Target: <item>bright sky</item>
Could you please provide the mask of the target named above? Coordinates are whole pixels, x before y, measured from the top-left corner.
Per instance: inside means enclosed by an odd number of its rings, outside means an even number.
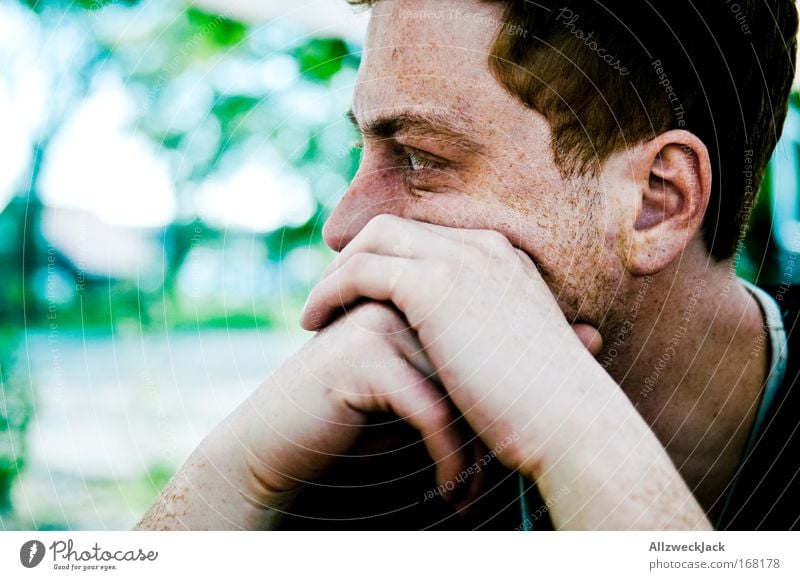
[[[160,156],[155,146],[145,137],[131,130],[135,117],[136,108],[132,98],[119,79],[113,76],[96,79],[96,88],[77,108],[50,145],[41,180],[41,196],[44,203],[53,207],[69,207],[89,210],[106,223],[119,226],[159,227],[170,223],[176,215],[175,194],[167,161]]]
[[[340,36],[359,43],[364,37],[368,21],[367,11],[349,6],[345,0],[295,0],[291,3],[284,0],[195,0],[195,4],[211,12],[226,14],[248,22],[261,22],[272,19],[285,18],[299,23],[313,33],[323,37]]]
[[[108,225],[128,227],[162,227],[174,219],[177,211],[176,196],[169,163],[163,152],[135,129],[137,104],[118,75],[108,72],[93,80],[91,93],[70,113],[61,129],[50,143],[41,176],[40,191],[43,202],[50,207],[89,211]],[[80,35],[66,35],[58,42],[41,36],[36,18],[13,2],[0,4],[0,128],[0,211],[14,194],[26,190],[33,143],[53,104],[54,79],[57,65],[47,50],[63,52],[79,51]],[[211,175],[198,191],[195,210],[199,216],[212,225],[254,232],[268,232],[286,225],[302,225],[313,213],[315,206],[308,182],[274,155],[261,155],[259,160],[243,160],[238,167],[229,162],[217,175]],[[275,68],[283,71],[290,83],[298,72],[276,57],[263,63],[265,79],[274,77]],[[318,100],[309,110],[325,110]],[[294,104],[303,102],[298,96]]]
[[[290,168],[281,168],[278,164],[249,159],[231,170],[207,179],[196,194],[196,211],[205,222],[215,227],[243,230],[253,232],[266,232],[273,231],[285,225],[302,226],[312,217],[316,205],[308,182]]]
[[[23,179],[31,159],[33,135],[44,119],[47,104],[46,95],[50,89],[48,76],[37,65],[37,47],[40,42],[40,34],[35,19],[30,17],[14,3],[0,3],[0,128],[0,197],[0,210],[5,207],[15,192],[18,182]]]

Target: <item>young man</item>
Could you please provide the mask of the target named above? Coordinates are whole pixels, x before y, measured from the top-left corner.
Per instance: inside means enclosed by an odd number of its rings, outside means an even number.
[[[735,278],[735,252],[765,166],[781,132],[794,66],[797,14],[790,0],[631,3],[627,1],[540,2],[468,0],[382,0],[374,3],[351,116],[364,137],[362,167],[324,229],[325,242],[340,253],[310,296],[301,323],[319,333],[204,440],[139,524],[140,529],[332,528],[783,529],[796,527],[800,513],[792,500],[799,487],[795,353],[788,349],[782,323],[794,324],[788,296],[781,295],[784,319],[773,298]]]

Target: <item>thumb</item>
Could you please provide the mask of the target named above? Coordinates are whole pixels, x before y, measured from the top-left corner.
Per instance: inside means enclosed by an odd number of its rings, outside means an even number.
[[[572,329],[590,353],[595,357],[599,355],[602,349],[603,343],[602,337],[597,329],[590,325],[580,323],[572,325]]]

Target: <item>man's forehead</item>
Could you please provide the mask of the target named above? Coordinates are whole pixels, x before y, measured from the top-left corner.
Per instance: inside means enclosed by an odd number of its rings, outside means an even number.
[[[385,0],[377,3],[373,9],[363,58],[353,102],[353,110],[360,124],[368,125],[377,117],[400,116],[409,111],[427,115],[432,121],[434,117],[444,117],[462,130],[470,130],[482,101],[489,101],[505,91],[489,69],[489,54],[497,34],[495,18],[503,16],[494,4],[471,0],[455,2],[446,0]]]
[[[437,65],[444,65],[451,71],[458,69],[461,64],[472,66],[478,62],[485,64],[503,21],[503,14],[500,3],[491,3],[479,0],[384,0],[376,4],[372,11],[366,39],[365,59],[377,59],[394,65],[415,66],[433,73],[442,71]]]

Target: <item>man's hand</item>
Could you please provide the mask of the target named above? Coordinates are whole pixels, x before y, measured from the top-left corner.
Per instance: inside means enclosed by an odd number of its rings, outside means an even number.
[[[457,422],[462,415],[503,464],[535,481],[546,499],[567,485],[571,492],[549,509],[556,527],[581,529],[642,527],[648,529],[709,527],[706,519],[656,438],[618,387],[592,358],[601,343],[595,330],[585,326],[570,327],[531,260],[494,232],[456,230],[382,215],[371,222],[336,259],[310,297],[302,322],[307,329],[323,329],[204,440],[139,524],[138,529],[261,529],[275,527],[302,485],[321,476],[359,437],[370,413],[392,413],[418,430],[436,466],[439,484],[453,482],[473,460],[473,451]],[[477,494],[479,482],[471,481],[463,507]],[[342,308],[350,307],[348,315],[335,319]],[[392,307],[374,302],[392,302],[405,316]],[[648,494],[635,491],[645,484]]]
[[[333,262],[309,298],[301,322],[306,329],[320,329],[346,307],[364,297],[380,301],[390,301],[403,312],[416,333],[456,406],[490,449],[511,438],[520,443],[504,447],[497,456],[509,468],[532,474],[549,435],[557,431],[565,417],[585,406],[587,387],[599,377],[605,387],[610,383],[587,350],[599,351],[599,335],[587,326],[572,329],[530,258],[497,232],[455,229],[407,220],[389,215],[374,217]]]
[[[295,489],[323,475],[341,454],[347,453],[361,432],[370,413],[390,413],[414,427],[420,434],[432,459],[436,464],[439,483],[451,482],[472,460],[473,449],[467,445],[457,424],[458,414],[429,371],[428,376],[417,370],[432,368],[414,333],[394,307],[373,303],[358,305],[349,316],[340,319],[314,337],[294,356],[228,420],[228,425],[239,433],[253,474],[267,492],[282,492]]]
[[[557,528],[664,529],[708,529],[710,524],[656,437],[619,388],[589,353],[599,351],[600,337],[589,327],[571,328],[533,262],[498,232],[454,229],[381,214],[368,223],[335,260],[309,298],[300,323],[307,329],[322,329],[344,309],[363,298],[392,302],[407,317],[454,405],[487,446],[498,450],[497,457],[504,465],[536,481],[545,499],[566,486],[571,492],[549,512]]]
[[[281,512],[289,509],[296,491],[325,473],[339,457],[349,451],[365,426],[369,413],[392,413],[418,430],[436,467],[437,481],[449,490],[459,474],[473,462],[474,448],[457,424],[458,413],[439,386],[414,332],[395,308],[371,302],[359,306],[312,338],[205,439],[140,524],[139,529],[265,529],[279,524]],[[479,482],[468,482],[462,503],[475,496]]]

